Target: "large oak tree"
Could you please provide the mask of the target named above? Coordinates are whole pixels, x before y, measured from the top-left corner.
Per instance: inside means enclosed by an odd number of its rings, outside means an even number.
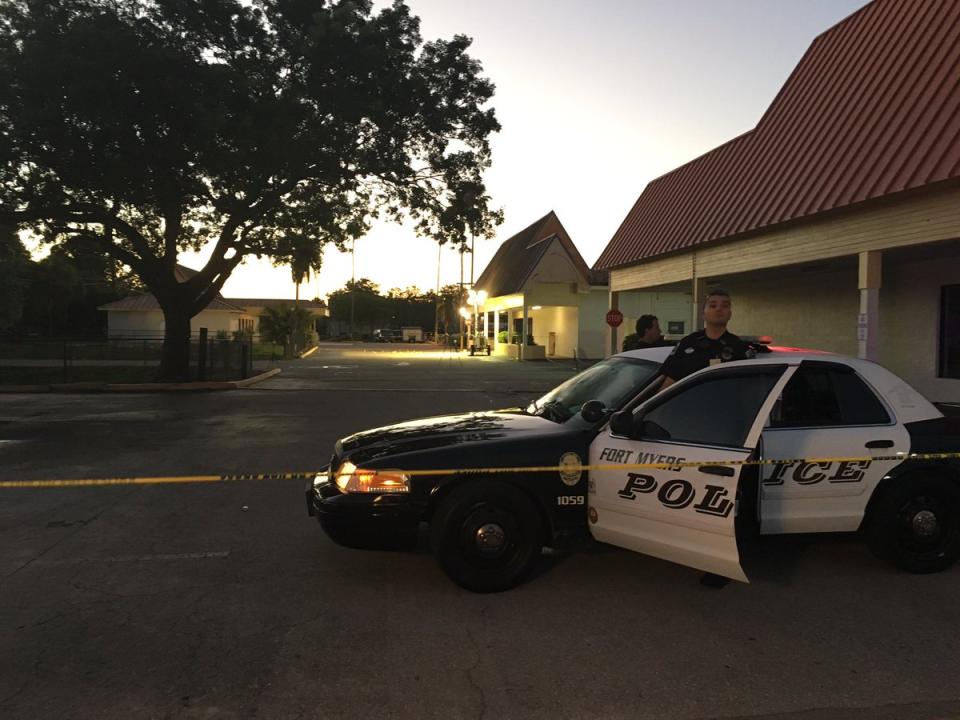
[[[304,248],[344,244],[365,233],[375,218],[411,219],[420,235],[463,245],[468,234],[489,236],[500,215],[491,209],[481,175],[490,162],[489,136],[499,128],[490,104],[494,88],[468,53],[468,37],[423,43],[418,21],[401,0],[376,13],[368,0],[4,0],[0,5],[0,224],[28,227],[53,244],[77,234],[96,238],[102,249],[132,269],[160,302],[166,320],[161,378],[182,380],[188,376],[190,320],[215,297],[234,268],[248,255],[300,261],[318,256]],[[176,271],[178,253],[212,244],[210,260],[195,276],[178,283]]]

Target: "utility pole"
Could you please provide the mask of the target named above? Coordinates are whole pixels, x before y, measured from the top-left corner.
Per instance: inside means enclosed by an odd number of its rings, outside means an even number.
[[[351,239],[351,288],[350,297],[351,301],[350,320],[350,339],[355,340],[355,265],[355,239]]]
[[[471,292],[474,296],[474,300],[472,320],[472,337],[471,341],[474,347],[477,347],[478,329],[478,317],[476,301],[476,291],[474,283],[474,250],[475,236],[471,232],[471,239],[470,252],[471,256],[470,265],[470,280]]]
[[[457,300],[458,306],[463,302],[464,270],[464,250],[462,246],[459,251],[460,253],[460,275],[459,290]],[[464,350],[464,339],[463,316],[460,311],[462,307],[458,307],[458,329],[460,338],[460,350]]]
[[[440,277],[441,257],[442,245],[438,243],[437,279],[436,284],[435,311],[434,343],[438,343],[439,315],[439,309],[440,297],[439,293],[440,289]]]

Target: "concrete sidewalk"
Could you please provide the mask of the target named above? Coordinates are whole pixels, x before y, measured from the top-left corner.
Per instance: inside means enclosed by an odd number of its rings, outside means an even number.
[[[268,379],[282,372],[278,367],[242,380],[232,381],[201,381],[181,383],[116,383],[88,382],[18,385],[0,385],[0,393],[10,394],[15,393],[89,393],[112,392],[132,393],[173,392],[204,392],[230,390],[248,387]]]

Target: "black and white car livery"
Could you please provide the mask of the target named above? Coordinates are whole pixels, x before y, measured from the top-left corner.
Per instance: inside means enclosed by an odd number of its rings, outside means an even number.
[[[442,569],[459,585],[478,592],[511,588],[528,573],[544,546],[556,546],[581,535],[746,582],[737,547],[737,535],[758,528],[761,534],[866,530],[873,551],[909,571],[930,572],[950,566],[960,550],[960,463],[953,457],[917,459],[912,454],[960,451],[957,428],[908,384],[877,364],[834,354],[780,348],[753,359],[710,366],[657,393],[651,384],[670,347],[630,351],[596,364],[526,408],[429,418],[358,433],[337,442],[330,469],[307,487],[307,507],[336,542],[353,547],[381,547],[414,542],[421,522],[429,523],[431,546]],[[740,465],[766,458],[785,462]],[[536,467],[534,472],[488,470]]]

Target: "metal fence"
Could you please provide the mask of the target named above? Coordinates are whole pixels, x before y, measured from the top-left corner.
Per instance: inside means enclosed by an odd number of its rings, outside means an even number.
[[[70,382],[97,380],[108,382],[149,381],[154,377],[162,359],[163,338],[139,338],[133,339],[114,338],[110,339],[79,339],[57,340],[33,339],[0,342],[0,379],[15,380],[22,377],[25,381]],[[282,355],[282,347],[277,354],[275,346],[255,346],[251,339],[238,340],[194,337],[190,341],[190,376],[192,380],[242,380],[252,374],[254,357],[267,359]]]

